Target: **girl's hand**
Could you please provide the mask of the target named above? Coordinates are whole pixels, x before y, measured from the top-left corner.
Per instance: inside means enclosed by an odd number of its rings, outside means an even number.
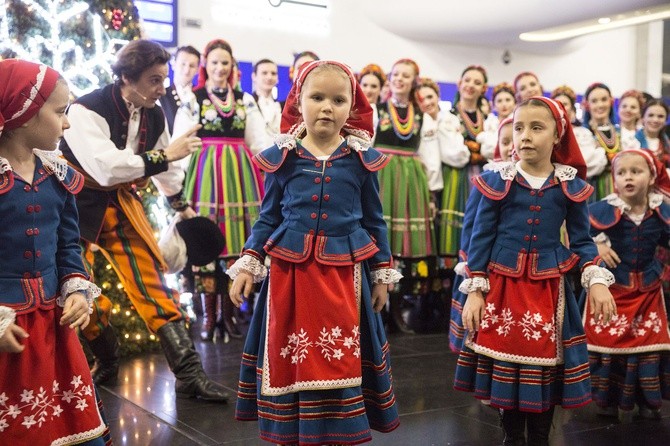
[[[239,308],[243,301],[242,294],[247,299],[253,289],[254,284],[253,281],[253,277],[251,273],[245,271],[241,271],[234,280],[231,287],[229,292],[229,296],[234,305]]]
[[[616,304],[613,297],[608,288],[608,287],[602,284],[593,284],[589,289],[588,293],[589,303],[591,309],[590,313],[594,316],[595,320],[601,322],[606,325],[617,313]],[[600,316],[602,316],[602,320],[600,320]]]
[[[88,324],[90,319],[89,312],[89,305],[84,295],[80,292],[74,292],[67,297],[63,310],[63,313],[60,322],[61,326],[69,324],[69,328],[85,328]]]
[[[465,329],[469,331],[479,331],[480,323],[483,318],[485,310],[485,299],[480,289],[469,293],[462,311],[462,319]]]
[[[8,326],[0,340],[0,352],[19,353],[24,350],[25,346],[20,343],[20,341],[29,337],[28,333],[22,328],[14,323]]]
[[[596,244],[598,251],[599,255],[609,268],[616,268],[621,261],[618,255],[612,248],[608,246],[604,243],[598,243]]]
[[[372,302],[373,310],[378,313],[384,308],[388,299],[388,285],[381,283],[377,283],[373,285],[371,298]]]

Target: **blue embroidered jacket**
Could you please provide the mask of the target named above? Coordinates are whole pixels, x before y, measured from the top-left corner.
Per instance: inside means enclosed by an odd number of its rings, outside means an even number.
[[[591,235],[595,236],[604,232],[610,239],[612,248],[619,256],[621,263],[611,270],[614,275],[617,285],[628,286],[639,284],[641,290],[645,291],[657,286],[664,269],[663,265],[655,256],[657,246],[667,246],[670,241],[670,206],[665,203],[647,212],[642,222],[639,226],[631,220],[617,207],[610,204],[604,199],[589,206],[591,229]]]
[[[318,262],[328,265],[350,265],[369,258],[372,269],[390,267],[391,255],[387,237],[387,227],[383,217],[376,172],[387,164],[389,158],[373,149],[358,152],[350,149],[344,141],[327,161],[320,161],[299,144],[295,149],[272,147],[255,156],[254,161],[265,173],[265,194],[260,215],[245,246],[243,253],[252,255],[261,261],[266,254],[298,264],[313,255]]]
[[[582,179],[559,180],[553,172],[540,189],[532,189],[521,174],[512,169],[514,175],[513,179],[503,179],[501,172],[489,171],[473,179],[474,187],[471,193],[477,195],[470,198],[468,205],[478,205],[467,252],[469,276],[485,276],[487,270],[511,277],[524,277],[536,280],[559,277],[578,264],[583,268],[598,258],[597,248],[589,235],[588,209],[585,202],[594,189]],[[570,250],[560,243],[560,228],[565,220],[570,240]]]
[[[66,176],[62,182],[44,166],[37,156],[33,183],[29,184],[9,170],[0,175],[0,305],[11,307],[19,314],[26,313],[39,309],[49,309],[54,307],[62,284],[67,280],[74,277],[89,279],[82,262],[79,241],[78,216],[74,196],[83,186],[83,176],[69,167]]]

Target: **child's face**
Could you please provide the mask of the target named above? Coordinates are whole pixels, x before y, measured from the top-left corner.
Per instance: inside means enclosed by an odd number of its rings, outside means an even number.
[[[54,90],[36,115],[26,123],[25,134],[27,138],[27,142],[31,148],[37,148],[45,150],[55,150],[62,136],[64,131],[70,127],[65,111],[69,102],[69,89],[67,85],[64,81],[58,81]]]
[[[423,113],[433,116],[437,115],[439,111],[439,105],[438,103],[439,99],[436,92],[432,88],[428,87],[421,87],[418,92],[420,100],[420,108]]]
[[[621,100],[619,104],[618,113],[619,118],[622,123],[636,123],[641,116],[641,112],[640,105],[637,99],[633,97],[626,97]]]
[[[511,122],[499,130],[498,144],[502,161],[509,161],[511,152],[513,145],[513,138],[512,133],[513,126]]]
[[[207,55],[205,67],[207,73],[208,79],[212,86],[224,89],[227,84],[229,76],[233,68],[232,56],[229,52],[222,48],[215,48]]]
[[[646,108],[642,123],[647,134],[656,135],[662,130],[665,125],[667,118],[667,114],[664,108],[660,105],[653,105]]]
[[[515,104],[515,100],[513,96],[509,93],[504,90],[496,95],[493,106],[499,117],[499,118],[503,119],[511,114],[514,108]]]
[[[252,79],[255,84],[257,89],[263,91],[270,91],[277,85],[278,79],[278,71],[277,66],[273,63],[268,62],[260,64],[256,67],[256,72],[252,74]]]
[[[525,75],[517,80],[515,87],[516,93],[518,96],[520,102],[524,101],[529,98],[533,96],[542,96],[542,90],[540,84],[538,80],[535,76],[531,75]]]
[[[404,63],[398,63],[393,67],[390,79],[390,87],[392,96],[396,97],[401,96],[407,96],[409,95],[415,79],[416,78],[416,74],[412,65]]]
[[[483,93],[485,86],[485,81],[483,73],[480,70],[472,69],[465,72],[458,83],[458,91],[462,100],[471,101],[477,101]]]
[[[176,56],[174,65],[173,66],[175,84],[182,86],[186,85],[190,85],[198,69],[199,63],[199,57],[185,51],[180,51]]]
[[[513,130],[513,143],[517,153],[521,161],[527,164],[534,165],[542,165],[543,163],[550,162],[553,149],[558,142],[556,124],[552,114],[548,108],[541,106],[528,105],[517,108],[514,113]]]
[[[307,129],[307,134],[314,138],[324,140],[332,139],[338,136],[349,115],[352,105],[351,83],[347,75],[339,69],[329,69],[313,72],[308,74],[301,92],[299,108]]]
[[[648,164],[642,156],[634,153],[630,153],[618,157],[613,170],[615,186],[620,197],[627,203],[638,203],[646,199],[649,189],[654,183]]]
[[[378,102],[381,90],[381,86],[379,78],[372,74],[367,74],[361,78],[360,85],[367,99],[370,104],[374,104]]]
[[[591,91],[587,99],[587,102],[591,116],[597,123],[605,123],[609,121],[609,116],[612,104],[612,99],[610,94],[605,88],[596,88]]]

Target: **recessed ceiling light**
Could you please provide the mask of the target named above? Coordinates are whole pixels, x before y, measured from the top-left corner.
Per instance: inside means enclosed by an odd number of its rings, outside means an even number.
[[[585,34],[604,31],[626,26],[631,26],[670,18],[670,6],[666,5],[644,10],[637,10],[622,14],[618,14],[615,18],[605,17],[571,24],[562,26],[533,31],[520,34],[519,38],[524,41],[537,42],[543,42],[561,40],[576,37]]]

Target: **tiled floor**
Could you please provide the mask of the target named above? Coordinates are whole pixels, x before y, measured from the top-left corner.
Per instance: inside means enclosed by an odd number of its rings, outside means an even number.
[[[432,445],[485,446],[502,444],[502,432],[498,426],[498,416],[495,411],[482,405],[468,394],[454,391],[451,386],[457,356],[448,350],[446,334],[407,335],[395,334],[390,336],[395,388],[401,416],[400,428],[389,434],[374,433],[372,443],[387,446]],[[224,405],[187,400],[175,399],[173,387],[174,379],[162,354],[150,354],[126,361],[122,364],[120,385],[100,389],[116,445],[237,445],[259,445],[268,444],[258,440],[256,422],[239,422],[234,420],[234,402]],[[556,410],[551,445],[628,446],[670,444],[670,402],[666,402],[661,421],[637,420],[622,425],[596,415],[593,405],[573,411]],[[236,390],[242,341],[233,340],[228,343],[196,343],[207,373],[232,391]]]

